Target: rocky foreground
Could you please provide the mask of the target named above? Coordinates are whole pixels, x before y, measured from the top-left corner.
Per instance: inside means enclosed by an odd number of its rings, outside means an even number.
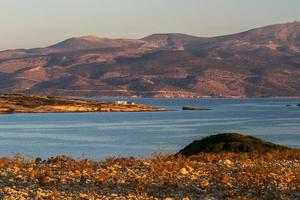
[[[76,161],[67,157],[61,157],[51,158],[46,161],[39,159],[29,161],[17,156],[13,159],[5,158],[0,158],[0,199],[7,199],[164,199],[168,200],[177,199],[300,199],[300,150],[287,150],[263,154],[251,153],[202,153],[192,157],[170,156],[154,156],[150,159],[120,158],[111,158],[101,162],[85,160]]]
[[[128,102],[123,102],[119,103],[113,102],[102,102],[89,100],[75,99],[54,97],[44,96],[37,96],[17,94],[0,94],[0,113],[34,113],[57,112],[131,112],[154,111],[163,111],[166,109]]]

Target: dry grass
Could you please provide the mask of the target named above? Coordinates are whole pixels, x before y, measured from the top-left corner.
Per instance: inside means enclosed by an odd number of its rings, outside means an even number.
[[[264,154],[248,153],[204,153],[187,158],[181,157],[155,155],[150,159],[120,158],[110,158],[102,162],[97,162],[86,160],[76,161],[68,157],[61,156],[43,161],[39,159],[32,161],[25,160],[20,156],[10,159],[5,157],[0,159],[0,199],[7,199],[132,199],[164,199],[168,198],[179,199],[250,199],[300,199],[300,150],[289,150]]]

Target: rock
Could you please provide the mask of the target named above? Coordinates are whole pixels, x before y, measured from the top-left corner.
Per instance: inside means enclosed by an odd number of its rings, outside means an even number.
[[[297,106],[300,107],[300,103],[298,103]]]
[[[209,186],[209,181],[206,179],[205,179],[201,181],[200,184],[202,187],[206,187]]]
[[[230,167],[232,166],[232,162],[230,160],[226,159],[223,163],[225,166]]]
[[[258,138],[252,136],[248,136],[237,133],[224,133],[222,134],[214,135],[206,137],[200,140],[197,140],[193,142],[180,151],[178,154],[186,156],[196,155],[197,154],[203,152],[217,153],[222,152],[233,152],[237,153],[246,152],[256,152],[260,153],[269,152],[275,150],[287,150],[291,148],[283,146],[264,141]]]
[[[81,199],[88,199],[88,195],[84,193],[80,193],[79,196]]]
[[[166,197],[165,200],[174,200],[174,199],[170,197]]]
[[[181,108],[183,109],[181,110],[210,110],[212,109],[201,107],[189,107],[185,106]]]
[[[179,172],[181,175],[185,175],[189,174],[189,171],[185,168],[181,168],[179,171]]]

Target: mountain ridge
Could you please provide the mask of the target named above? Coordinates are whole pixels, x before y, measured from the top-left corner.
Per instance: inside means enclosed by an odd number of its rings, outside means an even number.
[[[0,51],[0,92],[14,92],[34,94],[86,96],[127,97],[287,97],[300,96],[300,22],[285,23],[262,27],[235,34],[213,37],[201,37],[177,33],[153,34],[140,39],[113,39],[90,36],[74,37],[44,48],[24,49]]]

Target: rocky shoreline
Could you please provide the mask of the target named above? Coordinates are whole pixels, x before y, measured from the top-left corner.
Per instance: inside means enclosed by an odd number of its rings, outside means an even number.
[[[34,161],[27,161],[18,156],[12,159],[0,158],[0,199],[7,199],[163,199],[167,200],[178,199],[182,200],[197,199],[300,199],[300,151],[288,150],[289,151],[274,152],[265,154],[249,153],[203,153],[193,157],[169,156],[155,156],[150,159],[120,158],[111,158],[101,162],[85,160],[76,161],[67,157],[62,157],[51,158],[45,161],[38,159]]]
[[[27,160],[19,156],[12,158],[0,157],[0,198],[8,200],[19,199],[100,199],[134,199],[138,200],[149,199],[179,200],[206,199],[216,200],[229,199],[235,200],[250,199],[300,199],[300,150],[289,148],[271,143],[249,136],[233,133],[226,133],[207,137],[192,143],[175,155],[153,155],[150,159],[126,158],[109,158],[103,161],[93,161],[85,159],[75,160],[66,156],[58,156],[43,160],[39,158],[32,160]],[[240,149],[242,146],[241,152],[232,152]],[[210,146],[207,150],[204,145]]]
[[[0,113],[4,114],[11,113],[38,113],[61,112],[141,112],[162,111],[166,111],[166,109],[130,102],[123,101],[119,102],[102,102],[90,100],[76,99],[56,97],[44,96],[37,96],[17,94],[0,94]]]

